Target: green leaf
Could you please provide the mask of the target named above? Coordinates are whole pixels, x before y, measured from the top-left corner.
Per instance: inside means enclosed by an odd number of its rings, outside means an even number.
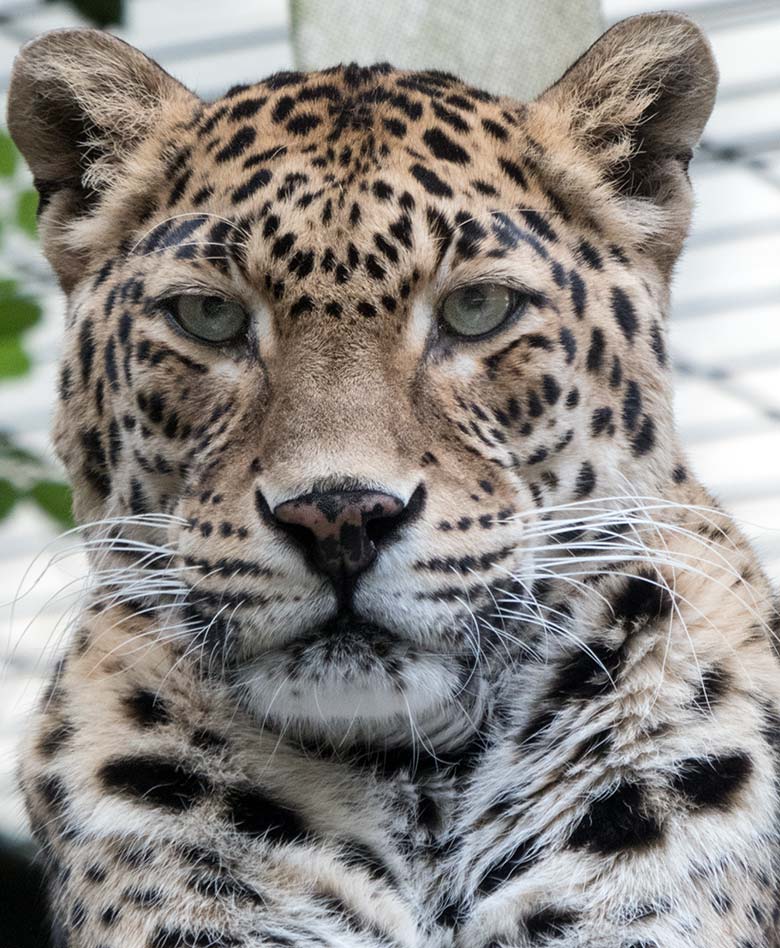
[[[123,0],[70,0],[72,6],[95,24],[102,27],[121,23],[123,19]],[[47,2],[56,2],[56,0],[47,0]]]
[[[0,293],[0,342],[5,343],[9,337],[15,337],[38,323],[41,317],[41,309],[38,303],[28,297],[14,296],[3,297]]]
[[[37,236],[37,221],[38,193],[33,189],[28,189],[20,192],[17,203],[17,222],[20,228],[34,238]]]
[[[0,130],[0,177],[8,178],[12,176],[16,167],[18,157],[18,153],[12,140],[6,132]]]
[[[13,508],[19,495],[13,484],[8,480],[4,478],[0,478],[0,520],[5,519]]]
[[[33,485],[29,492],[29,496],[35,501],[42,510],[64,527],[68,528],[74,526],[71,504],[71,493],[67,485],[56,481],[48,480],[42,480]]]
[[[4,432],[0,432],[0,460],[21,465],[37,464],[39,467],[43,464],[36,455],[26,449],[22,448],[15,444],[11,436]]]
[[[17,284],[15,280],[6,278],[7,279],[0,279],[0,299],[17,295]]]
[[[7,378],[14,378],[25,374],[30,370],[31,364],[29,357],[24,350],[18,337],[0,338],[0,379]]]

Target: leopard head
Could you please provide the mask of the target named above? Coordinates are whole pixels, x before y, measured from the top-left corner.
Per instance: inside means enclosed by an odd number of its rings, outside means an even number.
[[[626,493],[667,493],[686,476],[673,429],[665,324],[671,274],[687,230],[692,204],[686,166],[713,104],[717,74],[707,41],[685,17],[662,13],[629,19],[612,28],[551,87],[530,104],[486,94],[440,72],[342,66],[310,74],[286,72],[204,103],[144,55],[104,32],[53,31],[27,45],[16,60],[9,102],[9,128],[32,169],[41,199],[40,234],[69,303],[54,440],[73,483],[76,513],[101,551],[106,539],[140,600],[177,613],[171,641],[204,660],[204,673],[227,675],[245,701],[269,724],[296,724],[307,734],[384,740],[411,728],[445,744],[488,695],[492,678],[519,662],[553,623],[535,604],[534,585],[548,575],[551,546],[566,552],[568,532],[541,528]]]

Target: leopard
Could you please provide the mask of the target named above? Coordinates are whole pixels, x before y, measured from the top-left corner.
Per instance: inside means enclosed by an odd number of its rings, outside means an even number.
[[[348,64],[311,72],[283,71],[205,102],[139,51],[104,31],[74,28],[47,33],[25,45],[14,62],[7,123],[38,188],[41,243],[67,301],[53,441],[72,485],[76,531],[89,563],[75,622],[28,726],[20,754],[20,788],[46,871],[56,948],[775,948],[780,945],[779,857],[780,691],[774,587],[740,526],[695,477],[675,428],[668,330],[672,281],[693,213],[688,167],[714,103],[718,70],[706,35],[685,15],[657,12],[614,24],[552,85],[528,103],[478,89],[443,71]]]

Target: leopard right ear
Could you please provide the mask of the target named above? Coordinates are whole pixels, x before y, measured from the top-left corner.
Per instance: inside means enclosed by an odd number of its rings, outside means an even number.
[[[32,171],[43,209],[51,199],[53,207],[45,213],[42,225],[62,224],[89,211],[112,184],[121,178],[121,169],[138,147],[155,129],[164,110],[177,102],[191,109],[198,103],[196,97],[144,54],[108,33],[90,29],[65,29],[48,32],[24,45],[14,62],[8,99],[7,124],[12,137]],[[47,253],[58,271],[65,260],[54,259],[47,246]]]

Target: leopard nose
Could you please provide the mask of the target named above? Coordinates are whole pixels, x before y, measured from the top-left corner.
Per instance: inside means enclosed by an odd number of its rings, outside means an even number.
[[[389,537],[404,518],[406,504],[398,497],[372,490],[338,490],[306,494],[278,505],[273,511],[273,516],[279,526],[298,543],[313,565],[339,585],[367,569],[376,557],[378,544]]]

